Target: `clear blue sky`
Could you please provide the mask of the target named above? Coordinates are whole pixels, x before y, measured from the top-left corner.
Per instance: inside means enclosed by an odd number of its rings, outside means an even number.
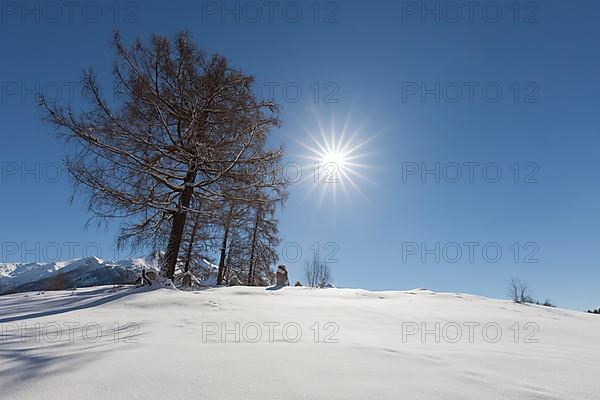
[[[127,41],[155,32],[169,36],[181,29],[190,30],[201,47],[230,57],[232,64],[255,76],[265,94],[271,82],[276,82],[274,98],[282,104],[283,127],[273,133],[272,143],[285,143],[288,163],[303,163],[308,151],[296,142],[311,143],[307,131],[318,137],[320,123],[328,136],[339,137],[346,120],[348,132],[357,132],[354,143],[369,142],[354,153],[360,157],[362,178],[353,180],[362,193],[347,183],[347,197],[339,186],[334,200],[332,185],[309,180],[291,187],[291,198],[280,215],[283,240],[293,280],[299,278],[305,261],[311,259],[315,241],[324,256],[329,255],[337,285],[378,290],[420,288],[506,297],[506,281],[513,276],[527,281],[540,301],[547,297],[559,305],[580,310],[600,306],[598,250],[600,238],[599,77],[600,3],[592,0],[520,2],[479,2],[471,8],[462,3],[438,2],[345,1],[341,2],[172,2],[78,2],[71,6],[41,2],[3,2],[0,17],[1,124],[0,233],[3,261],[63,258],[88,254],[117,259],[111,250],[117,225],[105,229],[82,229],[89,215],[80,201],[67,205],[72,189],[65,175],[56,178],[56,168],[64,153],[63,144],[52,136],[50,128],[41,122],[33,92],[40,90],[67,102],[84,68],[92,66],[109,84],[113,54],[107,45],[112,29],[118,27]],[[439,183],[434,174],[421,175],[423,167],[434,170],[439,162]],[[457,165],[461,167],[462,177],[456,179]],[[503,175],[495,180],[498,166]],[[294,257],[299,247],[303,256]]]

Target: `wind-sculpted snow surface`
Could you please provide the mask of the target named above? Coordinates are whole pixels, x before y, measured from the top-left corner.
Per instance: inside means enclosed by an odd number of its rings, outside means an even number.
[[[351,289],[269,288],[230,287],[188,292],[167,289],[94,287],[75,291],[12,294],[0,297],[0,384],[2,400],[125,399],[400,399],[600,399],[600,318],[595,315],[466,295],[416,290],[404,292],[372,292]]]

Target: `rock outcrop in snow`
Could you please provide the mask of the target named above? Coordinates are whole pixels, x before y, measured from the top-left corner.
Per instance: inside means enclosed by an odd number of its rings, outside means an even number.
[[[279,286],[289,286],[289,280],[288,273],[287,269],[285,265],[281,265],[277,267],[276,276],[276,285]]]

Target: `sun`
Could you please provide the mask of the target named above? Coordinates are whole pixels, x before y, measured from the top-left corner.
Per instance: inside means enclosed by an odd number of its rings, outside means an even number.
[[[302,173],[301,181],[311,185],[305,192],[305,199],[319,187],[321,194],[321,203],[329,192],[332,196],[335,203],[338,191],[343,192],[349,201],[351,198],[351,191],[366,197],[359,186],[364,181],[369,181],[363,172],[371,167],[366,161],[368,154],[365,150],[365,146],[373,138],[362,133],[362,126],[358,126],[351,132],[348,119],[341,129],[336,129],[334,122],[327,129],[317,118],[317,130],[305,128],[306,139],[301,141],[296,138],[291,138],[305,149],[305,153],[297,156],[309,162],[301,167]]]
[[[337,166],[341,169],[346,167],[347,158],[347,154],[337,151],[331,151],[324,154],[322,159],[322,163],[327,164],[333,164]]]

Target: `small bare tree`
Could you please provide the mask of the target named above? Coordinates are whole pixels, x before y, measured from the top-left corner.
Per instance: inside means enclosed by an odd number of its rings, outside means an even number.
[[[512,277],[508,284],[509,286],[509,295],[512,300],[517,303],[522,303],[531,302],[532,298],[530,294],[528,284],[520,280]]]
[[[249,236],[251,238],[250,245],[250,252],[248,276],[248,285],[256,285],[273,280],[271,265],[275,264],[278,260],[277,247],[280,242],[277,221],[274,217],[275,209],[275,203],[261,203],[253,210],[254,214],[254,219]]]
[[[314,262],[307,262],[305,269],[305,278],[307,286],[315,288],[323,288],[327,286],[331,281],[331,273],[330,269],[328,265],[317,260],[312,261]]]

